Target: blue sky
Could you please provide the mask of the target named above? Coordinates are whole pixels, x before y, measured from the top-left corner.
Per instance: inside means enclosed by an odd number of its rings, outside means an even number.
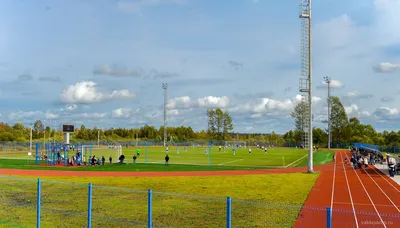
[[[297,15],[299,2],[288,0],[219,0],[109,0],[93,1],[87,0],[49,1],[5,0],[0,10],[0,119],[10,123],[21,122],[28,124],[37,119],[50,120],[52,127],[65,123],[84,124],[89,127],[135,127],[147,124],[159,126],[163,123],[163,97],[162,82],[168,83],[168,125],[190,125],[197,130],[206,128],[205,109],[219,107],[231,112],[237,132],[284,132],[295,126],[289,114],[298,100],[298,82],[300,75],[300,20]],[[373,124],[378,130],[395,129],[400,119],[399,95],[400,57],[400,0],[388,0],[340,1],[326,0],[313,2],[313,58],[315,126],[324,127],[322,121],[326,119],[326,86],[322,82],[324,76],[330,76],[334,81],[333,95],[340,96],[349,115],[359,117],[363,123]]]

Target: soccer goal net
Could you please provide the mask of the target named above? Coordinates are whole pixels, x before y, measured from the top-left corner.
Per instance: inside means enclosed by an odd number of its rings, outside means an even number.
[[[235,147],[246,148],[246,142],[244,141],[225,141],[225,147]]]

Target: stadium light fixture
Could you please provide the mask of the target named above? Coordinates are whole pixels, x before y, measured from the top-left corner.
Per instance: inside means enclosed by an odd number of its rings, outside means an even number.
[[[330,84],[331,82],[331,78],[327,76],[325,76],[324,79],[328,86],[328,101],[327,99],[328,105],[328,149],[332,148],[331,147],[331,105],[330,101],[331,93],[331,88]]]

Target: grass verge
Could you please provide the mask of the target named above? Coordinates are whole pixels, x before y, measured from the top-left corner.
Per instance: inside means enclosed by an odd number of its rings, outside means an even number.
[[[225,223],[225,196],[232,196],[232,222],[235,227],[291,227],[294,223],[303,204],[316,181],[318,174],[307,174],[298,173],[290,174],[236,176],[192,177],[150,177],[146,178],[124,177],[107,178],[101,177],[65,177],[43,178],[42,191],[42,224],[46,227],[77,227],[85,225],[87,212],[87,182],[93,183],[93,226],[122,227],[141,227],[146,225],[147,211],[147,189],[153,189],[153,222],[156,227],[164,226],[173,227],[223,227]],[[36,180],[32,178],[0,177],[2,197],[0,199],[0,217],[5,219],[1,222],[11,224],[22,224],[27,227],[35,226],[36,209]]]

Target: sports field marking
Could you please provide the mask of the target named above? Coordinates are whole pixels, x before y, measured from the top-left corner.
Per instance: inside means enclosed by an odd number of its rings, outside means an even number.
[[[365,206],[372,206],[371,204],[355,203],[354,204],[354,205]],[[333,203],[337,204],[348,205],[352,203],[344,202],[336,202],[336,201]],[[375,204],[376,206],[383,207],[393,207],[393,205],[389,205]]]
[[[308,154],[304,155],[304,156],[289,164],[285,166],[285,168],[289,167],[299,161],[303,159],[307,156],[309,155]]]
[[[353,170],[362,186],[370,201],[375,210],[375,211],[378,216],[380,220],[382,225],[386,228],[386,225],[377,209],[374,203],[365,187],[365,186],[361,180],[361,179],[355,169],[353,167]]]
[[[397,210],[400,214],[400,210],[399,209],[391,199],[381,188],[371,176],[365,169],[364,167],[363,169],[367,174],[370,178],[381,191],[387,198]]]
[[[348,180],[346,169],[346,167],[344,166],[342,153],[340,151],[341,161],[342,161],[342,165],[344,172],[347,185],[347,187],[349,194],[352,207],[355,221],[356,223],[356,227],[358,228],[359,226],[357,218],[355,209],[354,204],[352,197],[352,195]]]
[[[390,182],[387,180],[386,175],[384,176],[378,172],[374,169],[373,169],[375,173],[376,173],[381,177],[388,183],[398,192],[400,193],[400,190]]]
[[[331,209],[333,209],[333,205],[334,193],[335,180],[336,174],[336,153],[334,152],[335,159],[334,166],[333,178],[332,187],[331,202]]]
[[[235,160],[223,163],[217,165],[223,165],[232,163],[244,160],[245,159],[238,159],[236,160]]]

